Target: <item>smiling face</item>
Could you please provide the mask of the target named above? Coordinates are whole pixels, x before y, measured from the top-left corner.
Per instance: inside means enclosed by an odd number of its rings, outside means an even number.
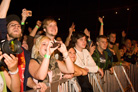
[[[51,37],[55,37],[57,35],[58,31],[57,23],[56,20],[55,20],[52,18],[46,18],[43,22],[43,28],[46,33],[46,37],[47,35],[51,40]]]
[[[32,53],[31,57],[36,59],[40,56],[44,57],[44,55],[45,55],[47,51],[47,47],[49,43],[50,39],[47,37],[42,35],[38,37],[35,42],[32,49]]]
[[[45,55],[47,51],[47,47],[49,43],[50,40],[46,38],[43,38],[40,44],[39,52],[41,56],[44,56]]]
[[[72,62],[75,62],[76,60],[76,52],[74,48],[71,48],[68,50],[69,56]]]
[[[7,26],[7,28],[8,34],[11,39],[16,38],[20,38],[22,36],[21,29],[21,25],[16,21],[11,21]]]

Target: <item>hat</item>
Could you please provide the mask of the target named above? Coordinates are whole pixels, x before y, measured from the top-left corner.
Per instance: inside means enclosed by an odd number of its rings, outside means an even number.
[[[9,15],[6,17],[7,24],[6,22],[7,26],[11,21],[16,21],[20,24],[21,24],[21,20],[20,19],[17,15],[13,14]]]

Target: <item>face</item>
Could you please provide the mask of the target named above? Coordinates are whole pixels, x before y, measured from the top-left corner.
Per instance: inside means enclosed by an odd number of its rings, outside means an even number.
[[[8,34],[10,38],[20,38],[22,36],[21,29],[21,25],[16,21],[11,21],[7,26]]]
[[[120,51],[120,56],[122,57],[124,54],[124,50],[122,49],[118,50]]]
[[[116,39],[116,34],[110,34],[109,37],[110,42],[111,42],[115,43]]]
[[[107,43],[107,39],[105,38],[99,38],[99,39],[97,43],[98,47],[102,50],[105,50],[106,49],[108,44]]]
[[[127,50],[125,46],[123,47],[123,51],[125,54]]]
[[[125,43],[125,44],[127,48],[131,48],[131,40],[127,39]]]
[[[45,32],[46,30],[46,35],[52,36],[56,36],[58,32],[58,30],[57,23],[54,21],[50,22],[46,27]]]
[[[69,56],[72,62],[75,62],[76,60],[76,53],[74,49],[75,48],[70,48],[68,52],[69,54]]]
[[[47,51],[47,47],[49,43],[50,40],[48,39],[43,39],[40,45],[39,52],[41,56],[44,56],[45,55]]]
[[[75,44],[75,47],[80,49],[84,49],[86,46],[87,41],[86,43],[86,37],[85,36],[80,38],[79,38]]]

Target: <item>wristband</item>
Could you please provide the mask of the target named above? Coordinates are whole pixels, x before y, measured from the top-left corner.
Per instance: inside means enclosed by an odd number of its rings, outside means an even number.
[[[122,62],[120,62],[120,67],[122,64]]]
[[[90,42],[92,40],[87,40]]]
[[[22,22],[21,21],[21,25],[24,25],[26,23]]]
[[[102,22],[101,25],[104,25]]]
[[[13,75],[18,73],[19,69],[18,71],[18,67],[17,70],[14,72],[9,71],[9,74]]]
[[[98,65],[98,69],[99,71],[99,67]]]
[[[36,25],[35,27],[39,29],[40,28]]]
[[[50,55],[46,55],[46,53],[44,56],[45,58],[50,59]]]
[[[68,53],[65,57],[64,55],[64,60],[68,58],[69,57]]]

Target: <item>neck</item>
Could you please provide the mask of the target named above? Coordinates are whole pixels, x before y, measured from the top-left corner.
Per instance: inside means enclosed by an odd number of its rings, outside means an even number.
[[[79,51],[82,52],[83,49],[77,46],[74,47]]]
[[[98,51],[102,54],[103,54],[103,50],[99,47],[97,47]]]
[[[52,40],[50,41],[54,41],[55,37],[56,36],[46,35],[48,37]]]

